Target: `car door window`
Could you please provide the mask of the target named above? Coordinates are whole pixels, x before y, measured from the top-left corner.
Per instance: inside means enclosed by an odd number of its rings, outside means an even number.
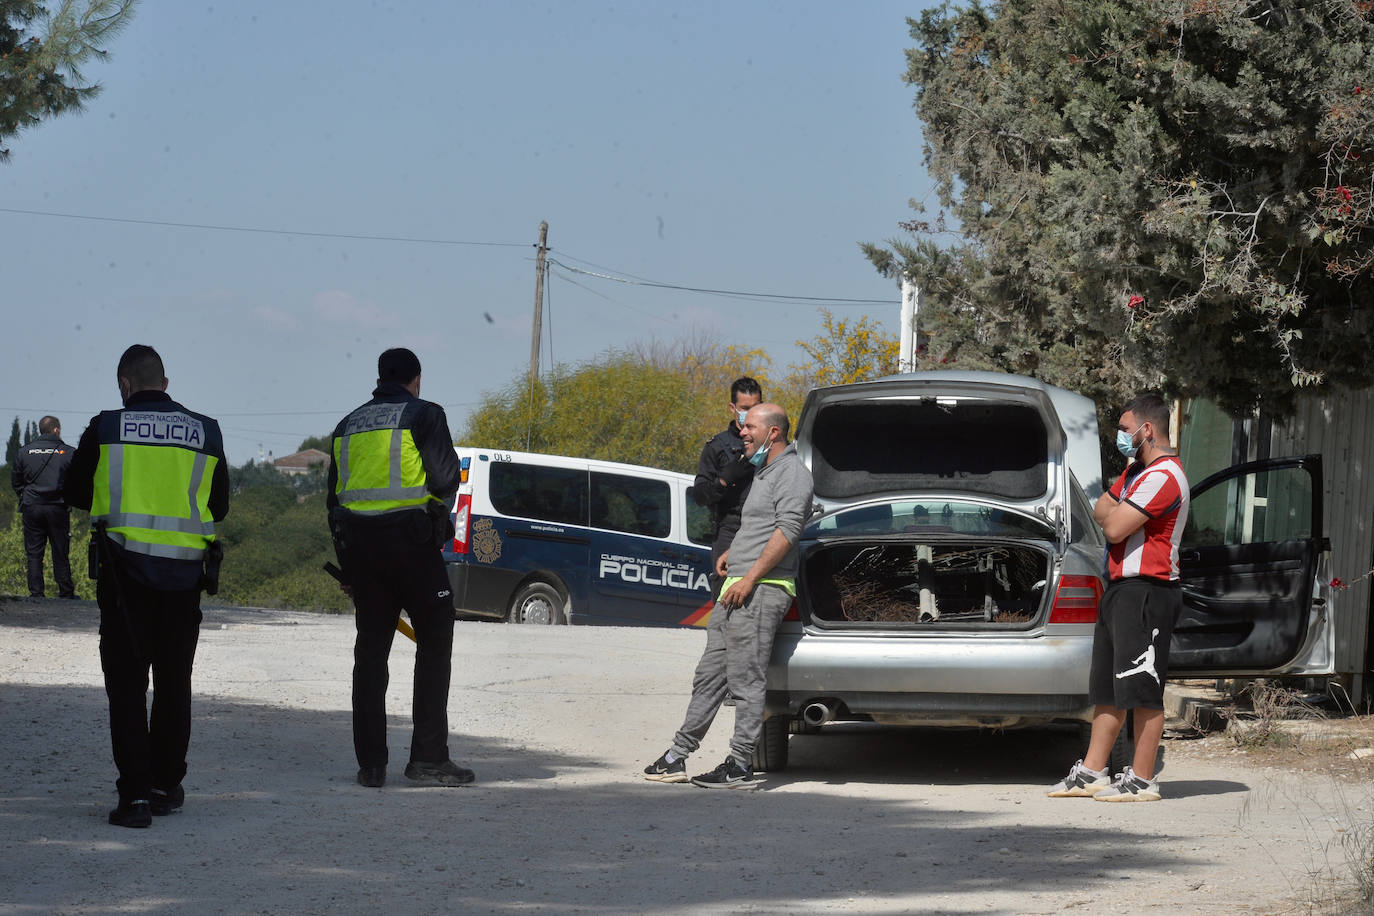
[[[1191,503],[1183,541],[1187,547],[1234,546],[1263,543],[1306,540],[1312,538],[1312,477],[1303,467],[1282,467],[1257,470],[1233,477],[1195,496]]]

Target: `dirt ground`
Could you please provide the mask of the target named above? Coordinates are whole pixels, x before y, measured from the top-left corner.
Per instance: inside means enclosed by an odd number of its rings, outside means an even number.
[[[453,757],[478,771],[478,785],[462,789],[411,788],[400,774],[408,743],[412,646],[399,637],[392,653],[390,782],[380,791],[355,784],[349,712],[352,618],[266,610],[207,608],[196,666],[194,722],[184,809],[143,831],[110,827],[105,818],[115,798],[92,603],[0,601],[0,913],[232,913],[637,912],[1226,913],[1364,912],[1348,893],[1374,849],[1374,758],[1346,759],[1355,746],[1374,747],[1366,722],[1285,748],[1243,748],[1224,735],[1166,741],[1162,803],[1122,805],[1045,797],[1044,791],[1081,753],[1081,737],[1070,727],[996,733],[842,725],[792,739],[792,765],[754,792],[716,792],[644,781],[638,771],[665,748],[682,715],[703,633],[683,630],[525,627],[459,622],[450,702]],[[726,754],[731,713],[725,711],[689,770],[708,771]]]

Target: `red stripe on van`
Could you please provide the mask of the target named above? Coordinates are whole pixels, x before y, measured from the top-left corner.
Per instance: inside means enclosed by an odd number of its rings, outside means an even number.
[[[680,626],[689,626],[703,628],[708,625],[711,611],[714,606],[713,600],[708,600],[695,611],[687,617],[682,619],[679,623]]]

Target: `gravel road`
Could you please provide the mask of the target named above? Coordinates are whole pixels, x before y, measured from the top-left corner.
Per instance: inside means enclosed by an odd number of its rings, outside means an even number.
[[[478,785],[462,789],[412,788],[400,775],[408,744],[412,645],[397,637],[390,690],[392,781],[381,791],[355,785],[349,714],[352,618],[258,609],[207,609],[197,660],[186,808],[142,831],[110,827],[105,818],[115,800],[93,603],[12,600],[0,603],[0,775],[0,913],[122,913],[749,912],[980,913],[1305,912],[1327,877],[1345,870],[1341,836],[1370,817],[1370,784],[1248,767],[1187,742],[1168,742],[1161,804],[1108,805],[1085,799],[1046,799],[1044,791],[1082,751],[1077,733],[1067,727],[992,734],[848,725],[793,739],[793,765],[753,792],[716,792],[644,781],[638,771],[665,748],[684,710],[702,631],[619,628],[539,628],[458,622],[450,703],[453,757],[477,770]],[[689,770],[708,771],[726,754],[730,717],[726,710]]]

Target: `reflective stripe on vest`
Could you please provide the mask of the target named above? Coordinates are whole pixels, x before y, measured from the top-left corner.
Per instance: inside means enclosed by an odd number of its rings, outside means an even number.
[[[155,557],[200,562],[207,544],[215,539],[214,524],[208,510],[209,473],[215,460],[209,455],[173,445],[157,445],[110,443],[102,445],[93,503],[92,521],[105,521],[109,537],[127,551]],[[167,490],[168,478],[185,480],[185,490]]]
[[[401,425],[405,403],[382,403],[363,407],[351,414],[344,424],[345,434],[334,439],[333,449],[337,472],[336,494],[342,507],[360,514],[380,514],[423,506],[431,497],[426,486],[427,477],[410,429]]]

